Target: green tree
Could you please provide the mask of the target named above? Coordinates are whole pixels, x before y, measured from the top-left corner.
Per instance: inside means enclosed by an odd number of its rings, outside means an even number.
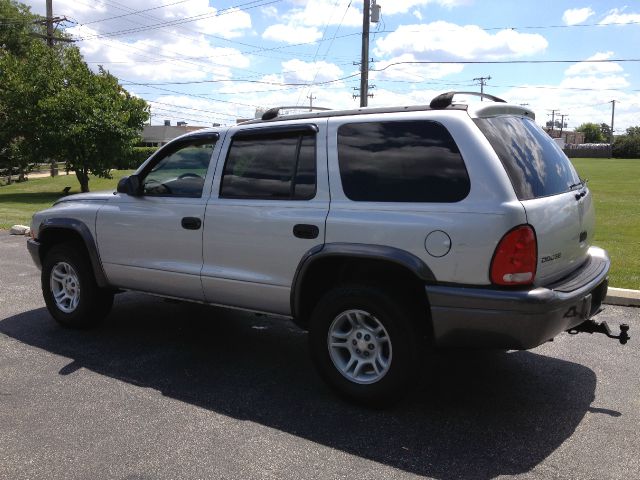
[[[61,57],[61,67],[56,73],[55,83],[60,86],[54,95],[49,96],[40,103],[41,123],[48,122],[48,127],[42,131],[42,140],[46,146],[45,151],[48,156],[66,161],[68,168],[74,170],[83,192],[89,191],[89,174],[105,177],[109,177],[109,171],[119,158],[127,156],[139,138],[139,134],[149,114],[146,102],[131,95],[119,85],[116,78],[100,67],[99,73],[93,73],[83,61],[77,48],[65,48]]]
[[[600,125],[593,123],[584,123],[575,129],[577,132],[581,132],[585,134],[585,143],[603,143],[606,141],[602,132]]]
[[[628,136],[640,137],[640,126],[634,126],[626,129],[626,132]]]
[[[604,140],[608,142],[611,137],[611,129],[609,125],[605,123],[601,123],[600,126],[600,130],[602,133]]]
[[[43,33],[43,27],[38,24],[38,17],[30,13],[29,7],[10,0],[0,0],[0,87],[6,94],[0,94],[0,169],[7,173],[10,182],[12,174],[17,173],[21,179],[29,168],[29,163],[32,159],[31,150],[27,148],[24,136],[25,125],[18,126],[15,122],[16,115],[22,115],[28,99],[19,97],[25,93],[22,89],[17,88],[14,82],[16,75],[15,70],[17,66],[15,60],[25,56],[30,50],[34,43],[38,42],[35,35]],[[7,95],[12,96],[12,101],[7,101]],[[19,106],[14,102],[20,99]]]
[[[6,0],[0,0],[0,6],[14,16],[25,19],[22,30],[13,32],[0,31],[0,82],[0,168],[16,169],[20,172],[27,171],[30,162],[52,159],[66,162],[68,168],[75,170],[82,192],[89,191],[89,174],[106,177],[118,158],[126,156],[138,139],[139,133],[149,114],[146,102],[131,95],[119,85],[117,79],[102,68],[96,73],[89,68],[76,47],[68,45],[57,45],[53,48],[47,47],[43,41],[31,35],[34,19],[25,6]]]
[[[45,33],[44,27],[38,21],[39,17],[31,13],[29,7],[23,4],[10,0],[0,0],[0,52],[9,52],[19,56],[25,55],[34,41],[36,41],[36,36],[41,35]]]
[[[634,126],[626,129],[626,135],[616,136],[614,141],[613,150],[613,156],[617,158],[640,158],[640,126]]]

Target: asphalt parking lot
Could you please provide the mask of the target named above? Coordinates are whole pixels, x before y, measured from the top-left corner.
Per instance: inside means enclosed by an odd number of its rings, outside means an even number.
[[[129,293],[118,295],[113,311],[103,326],[87,332],[62,329],[47,314],[39,289],[39,272],[32,264],[22,238],[0,234],[0,479],[402,479],[406,478],[481,479],[516,476],[527,479],[639,479],[640,471],[640,309],[610,307],[600,316],[613,324],[630,323],[632,340],[625,347],[601,335],[560,335],[555,341],[526,352],[451,352],[435,354],[425,366],[426,378],[418,381],[416,391],[392,410],[374,411],[347,404],[333,396],[316,375],[309,360],[305,333],[283,320],[190,304],[170,303],[155,297]]]

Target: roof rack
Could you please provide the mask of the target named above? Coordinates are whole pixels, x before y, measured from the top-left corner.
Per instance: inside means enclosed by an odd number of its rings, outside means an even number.
[[[283,106],[271,108],[264,112],[261,118],[263,120],[270,120],[275,118],[279,116],[280,110],[293,109],[302,109],[311,111],[313,110],[324,111],[331,110],[330,108],[320,107],[313,107],[301,106]]]
[[[447,92],[434,97],[430,103],[430,107],[433,109],[444,109],[452,105],[454,95],[468,95],[479,96],[482,98],[486,98],[495,102],[506,103],[506,101],[498,97],[488,94],[476,92],[460,91],[450,91],[452,92]]]

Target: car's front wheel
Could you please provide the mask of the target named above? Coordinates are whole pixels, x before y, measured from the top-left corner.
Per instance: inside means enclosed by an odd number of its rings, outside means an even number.
[[[97,284],[87,255],[82,245],[72,242],[54,245],[47,253],[44,259],[41,277],[41,285],[44,299],[49,312],[62,325],[71,327],[84,328],[92,326],[100,322],[109,312],[113,303],[113,292],[109,290],[100,288]]]
[[[351,400],[375,406],[384,406],[400,399],[407,387],[418,380],[419,367],[424,339],[419,335],[416,326],[416,311],[406,302],[380,288],[356,285],[335,288],[326,294],[320,301],[314,311],[310,323],[310,344],[312,356],[322,378],[339,393]]]

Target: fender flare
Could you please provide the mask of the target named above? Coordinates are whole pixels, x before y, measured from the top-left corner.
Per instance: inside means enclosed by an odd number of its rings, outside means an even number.
[[[301,308],[302,285],[306,274],[311,266],[320,260],[330,257],[343,257],[359,259],[381,260],[393,263],[407,269],[427,284],[433,284],[437,282],[436,278],[431,269],[419,258],[413,254],[404,250],[389,246],[353,243],[328,243],[314,247],[305,253],[298,265],[293,279],[290,298],[292,317],[298,318]]]
[[[109,286],[108,281],[103,269],[96,243],[91,232],[85,223],[77,219],[60,217],[55,217],[44,220],[40,226],[38,232],[38,240],[40,241],[42,250],[42,239],[46,234],[47,230],[69,230],[78,234],[82,239],[88,254],[94,274],[96,282],[100,288],[104,288]]]

